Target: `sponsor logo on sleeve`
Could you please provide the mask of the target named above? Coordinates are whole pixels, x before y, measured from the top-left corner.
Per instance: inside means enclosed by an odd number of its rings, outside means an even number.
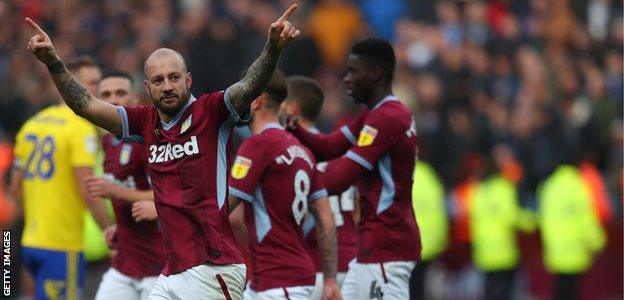
[[[231,171],[231,176],[236,179],[240,179],[245,178],[247,174],[253,162],[249,159],[241,156],[237,156]]]
[[[378,133],[377,129],[371,126],[367,125],[365,125],[361,131],[359,136],[357,145],[361,147],[366,146],[368,146],[372,144]]]

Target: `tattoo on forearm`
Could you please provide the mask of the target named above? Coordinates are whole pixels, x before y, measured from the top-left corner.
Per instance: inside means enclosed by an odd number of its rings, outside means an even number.
[[[47,67],[49,71],[52,75],[59,75],[63,73],[65,69],[65,67],[62,61],[58,61],[58,62],[52,64],[47,66]]]
[[[261,54],[252,64],[247,71],[244,78],[230,87],[228,92],[228,96],[232,105],[237,112],[242,113],[247,110],[251,102],[261,94],[270,80],[276,67],[279,58],[280,52],[270,51],[267,45],[265,48]]]
[[[336,227],[332,225],[328,228],[322,224],[318,224],[317,229],[317,240],[319,248],[321,261],[321,265],[323,269],[323,273],[325,278],[335,278],[337,271],[337,256],[336,233]]]
[[[90,94],[86,88],[75,78],[70,73],[61,60],[51,65],[47,66],[53,80],[59,92],[66,103],[72,110],[80,110],[88,106],[90,99]]]

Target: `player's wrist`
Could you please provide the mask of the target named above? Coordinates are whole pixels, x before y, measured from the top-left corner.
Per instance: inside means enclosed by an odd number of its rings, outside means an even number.
[[[323,276],[324,284],[327,285],[333,284],[337,284],[337,279],[335,273],[332,277],[331,275],[326,277],[325,275]]]
[[[44,62],[47,67],[49,68],[54,65],[59,63],[63,64],[63,62],[59,56],[55,54],[52,54],[48,56]]]
[[[282,49],[279,48],[278,43],[270,40],[266,43],[265,47],[265,51],[267,54],[268,55],[274,55],[279,56],[281,52]]]
[[[49,71],[52,73],[59,73],[59,71],[62,71],[65,67],[64,63],[62,61],[59,57],[55,55],[55,57],[46,60],[44,63]]]

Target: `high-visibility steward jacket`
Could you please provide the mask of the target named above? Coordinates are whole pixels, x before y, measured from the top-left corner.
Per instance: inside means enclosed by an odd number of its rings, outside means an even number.
[[[442,252],[446,248],[448,241],[448,218],[445,206],[444,193],[444,189],[433,168],[425,162],[419,161],[416,165],[414,172],[414,182],[412,188],[412,197],[413,207],[420,233],[422,246],[421,257],[423,261],[429,261],[433,259]]]
[[[539,220],[544,249],[544,259],[547,270],[552,273],[571,274],[583,273],[591,266],[593,254],[604,247],[606,240],[605,232],[600,225],[595,212],[592,208],[591,192],[587,184],[582,178],[578,168],[570,165],[560,165],[542,184],[538,192],[539,202]]]
[[[521,216],[516,189],[512,182],[497,174],[489,177],[480,183],[473,199],[470,203],[470,226],[472,242],[472,255],[475,265],[481,270],[487,272],[509,270],[517,266],[519,259],[519,252],[516,239],[516,234]]]

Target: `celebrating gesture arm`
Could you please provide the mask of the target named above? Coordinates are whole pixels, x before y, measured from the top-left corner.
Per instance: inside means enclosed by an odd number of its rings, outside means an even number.
[[[292,4],[277,21],[271,24],[268,33],[268,40],[263,51],[260,55],[252,64],[247,71],[243,79],[231,86],[228,90],[228,96],[233,107],[237,113],[242,114],[249,108],[250,103],[260,95],[266,87],[270,80],[276,67],[280,55],[283,48],[293,39],[301,33],[288,20],[289,16],[297,9],[297,4]]]
[[[105,129],[116,135],[121,136],[122,134],[121,118],[117,111],[116,107],[95,97],[69,72],[65,65],[57,54],[49,36],[30,18],[26,18],[25,21],[36,33],[28,42],[27,49],[34,54],[36,58],[46,65],[55,84],[64,101],[76,114]]]

